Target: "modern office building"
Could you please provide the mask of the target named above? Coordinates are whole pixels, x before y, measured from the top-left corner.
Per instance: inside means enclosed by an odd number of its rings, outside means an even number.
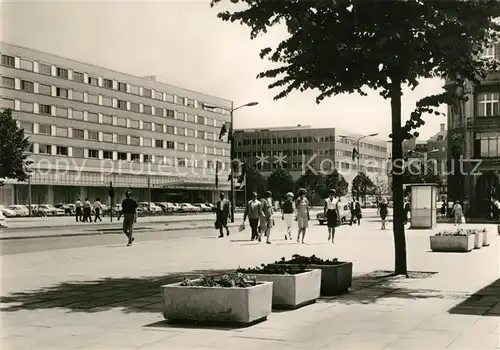
[[[275,169],[281,167],[288,170],[296,181],[309,168],[319,172],[328,173],[334,168],[350,183],[357,174],[357,162],[353,160],[353,149],[357,147],[357,139],[365,136],[333,128],[314,128],[299,125],[294,127],[247,129],[235,130],[236,157],[242,161],[255,167],[266,177]],[[387,184],[387,149],[386,142],[372,137],[366,137],[360,141],[360,171],[365,172],[374,180],[385,181]]]
[[[217,140],[220,129],[230,118],[231,101],[170,85],[155,77],[140,77],[1,42],[0,89],[0,109],[10,108],[31,142],[30,157],[33,161],[31,168],[30,185],[33,203],[74,202],[77,197],[83,197],[107,199],[110,182],[116,189],[118,198],[126,188],[132,189],[135,197],[141,200],[166,201],[208,202],[216,199],[215,172],[219,172],[219,191],[229,190],[228,176],[230,153],[229,143]],[[28,184],[4,180],[0,193],[0,204],[27,203]]]
[[[466,96],[467,101],[461,101],[448,108],[448,130],[447,134],[448,150],[448,196],[450,200],[461,200],[466,196],[470,200],[472,214],[478,216],[489,216],[490,210],[490,198],[500,198],[500,71],[490,72],[480,84],[475,86],[469,83],[463,88],[459,86],[458,90]],[[485,56],[500,59],[500,45],[496,45],[486,51]]]

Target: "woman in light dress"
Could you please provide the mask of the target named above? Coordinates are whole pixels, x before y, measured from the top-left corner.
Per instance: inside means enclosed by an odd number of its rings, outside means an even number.
[[[463,211],[462,207],[459,201],[457,200],[454,205],[454,206],[452,210],[452,214],[454,217],[454,223],[455,225],[459,225],[462,223]]]
[[[306,197],[306,189],[300,189],[298,193],[299,197],[296,202],[296,212],[298,228],[298,233],[297,242],[300,242],[304,243],[305,234],[308,227],[309,217],[309,203]]]
[[[337,198],[335,190],[331,189],[329,192],[330,196],[325,200],[324,209],[324,214],[327,220],[328,231],[329,235],[328,240],[334,243],[335,233],[335,229],[337,225],[339,218],[338,203],[339,199]]]
[[[293,201],[293,193],[287,193],[285,202],[283,203],[282,208],[282,220],[284,220],[287,228],[287,232],[285,234],[285,239],[292,239],[292,230],[294,218],[295,209],[295,205]]]

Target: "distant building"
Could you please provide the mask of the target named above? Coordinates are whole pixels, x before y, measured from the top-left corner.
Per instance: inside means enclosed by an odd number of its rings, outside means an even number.
[[[334,168],[350,183],[357,174],[357,163],[353,158],[353,149],[357,147],[357,139],[364,135],[341,131],[335,128],[313,128],[300,125],[293,127],[242,129],[235,131],[236,157],[242,161],[255,167],[266,177],[275,169],[281,167],[288,170],[296,181],[308,169],[314,169],[315,171],[327,173]],[[387,182],[387,146],[385,142],[372,137],[362,138],[360,145],[360,171],[365,172],[375,181],[376,179]]]
[[[154,77],[140,77],[26,48],[0,43],[1,62],[0,109],[11,108],[18,123],[30,140],[29,158],[33,160],[31,180],[32,203],[72,203],[79,197],[108,199],[108,186],[113,182],[117,198],[121,197],[125,189],[131,188],[136,199],[147,200],[150,192],[152,201],[213,202],[217,197],[215,186],[215,163],[219,161],[220,180],[219,190],[229,190],[228,176],[230,151],[229,143],[217,140],[221,126],[230,120],[231,101],[167,84]],[[0,204],[28,204],[28,184],[7,180],[0,190]]]

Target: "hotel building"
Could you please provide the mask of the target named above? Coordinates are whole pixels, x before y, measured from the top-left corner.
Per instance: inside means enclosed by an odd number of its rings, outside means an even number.
[[[236,157],[258,169],[263,176],[267,177],[275,169],[281,167],[288,170],[296,181],[308,168],[327,173],[334,167],[350,184],[357,174],[357,162],[353,160],[353,148],[357,148],[357,139],[365,136],[349,132],[345,132],[334,128],[313,128],[299,125],[294,127],[249,129],[243,129],[235,130]],[[387,147],[385,141],[371,137],[362,139],[360,143],[360,171],[366,173],[374,181],[383,181],[387,184]]]
[[[13,109],[13,115],[31,142],[29,159],[33,160],[30,179],[32,203],[72,203],[79,197],[107,199],[110,182],[115,187],[117,199],[121,197],[124,189],[132,189],[134,197],[140,200],[187,202],[212,202],[216,199],[215,168],[219,169],[219,191],[229,191],[228,175],[230,156],[230,144],[218,140],[219,129],[230,119],[231,101],[167,84],[154,77],[139,77],[29,49],[0,42],[0,109]],[[26,204],[28,200],[28,184],[5,179],[0,190],[0,204]]]

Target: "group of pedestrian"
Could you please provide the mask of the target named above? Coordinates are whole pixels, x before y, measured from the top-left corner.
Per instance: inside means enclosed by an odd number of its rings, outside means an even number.
[[[75,203],[75,218],[77,222],[97,222],[97,220],[102,221],[101,217],[102,209],[102,205],[98,196],[93,206],[87,197],[83,203],[79,197]],[[92,209],[94,209],[94,220],[92,220]]]
[[[242,228],[244,228],[244,224],[248,216],[251,232],[251,241],[257,240],[261,243],[263,233],[266,237],[266,243],[271,244],[270,237],[271,239],[271,231],[274,225],[274,218],[273,220],[274,209],[272,201],[272,194],[270,191],[266,191],[263,197],[259,200],[256,192],[252,193],[252,198],[246,205],[243,219]]]

